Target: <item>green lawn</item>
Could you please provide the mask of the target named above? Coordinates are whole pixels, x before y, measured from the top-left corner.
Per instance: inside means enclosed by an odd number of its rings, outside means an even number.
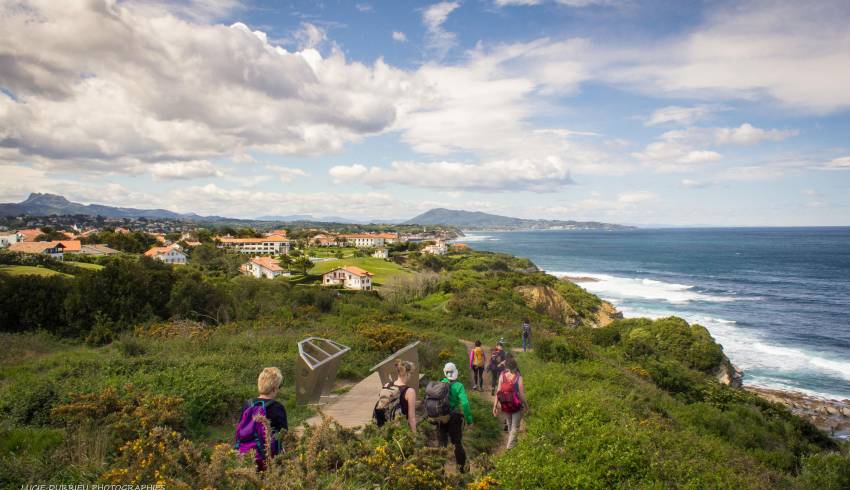
[[[0,265],[0,273],[4,273],[15,276],[32,275],[46,276],[59,275],[70,277],[70,275],[55,271],[47,268],[31,266],[11,265]]]
[[[98,264],[82,262],[70,261],[65,261],[66,264],[69,264],[82,269],[93,270],[101,270],[104,266]]]
[[[381,259],[370,257],[351,257],[347,258],[327,261],[317,263],[309,272],[313,275],[320,275],[341,266],[356,266],[374,274],[373,281],[377,285],[383,284],[389,278],[397,275],[408,274],[411,272],[396,263]]]
[[[305,254],[311,257],[334,257],[338,253],[342,253],[344,257],[350,257],[357,249],[353,247],[309,247],[305,252]]]

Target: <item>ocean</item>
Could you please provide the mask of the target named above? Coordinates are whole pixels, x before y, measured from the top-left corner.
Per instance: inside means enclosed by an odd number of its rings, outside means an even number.
[[[744,371],[744,384],[801,392],[832,399],[850,399],[850,227],[830,228],[643,229],[622,231],[543,231],[471,233],[459,240],[479,250],[503,252],[528,258],[551,275],[595,278],[580,285],[612,303],[627,316],[657,318],[675,315],[706,327],[720,344],[733,363]]]

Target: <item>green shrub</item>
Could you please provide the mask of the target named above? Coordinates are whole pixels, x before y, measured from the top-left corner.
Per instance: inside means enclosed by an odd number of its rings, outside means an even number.
[[[827,453],[813,454],[804,458],[801,472],[798,479],[802,488],[825,490],[837,490],[850,488],[850,453],[831,452]]]

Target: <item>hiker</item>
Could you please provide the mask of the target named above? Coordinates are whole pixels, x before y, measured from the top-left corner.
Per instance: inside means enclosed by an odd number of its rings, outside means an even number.
[[[469,360],[470,362],[470,368],[473,373],[473,390],[483,391],[483,377],[486,364],[486,356],[480,340],[476,340],[473,348],[470,352]]]
[[[280,452],[279,433],[284,430],[288,430],[288,423],[285,407],[274,399],[278,394],[282,381],[282,373],[278,367],[267,367],[259,374],[257,383],[259,396],[245,404],[240,420],[236,428],[236,449],[243,454],[253,450],[258,471],[265,471],[267,459],[275,456]],[[268,420],[268,426],[262,423],[261,416]],[[271,434],[267,434],[267,429],[271,429]],[[265,444],[268,438],[270,444]],[[272,454],[267,454],[269,449]]]
[[[462,441],[464,421],[471,426],[473,422],[469,402],[463,384],[457,380],[458,376],[458,369],[454,363],[449,362],[445,366],[443,371],[445,376],[440,382],[430,382],[426,389],[425,407],[429,418],[437,425],[439,442],[442,447],[447,447],[449,439],[452,442],[458,471],[463,474],[466,470],[466,455]]]
[[[395,381],[385,384],[381,390],[373,414],[376,424],[380,427],[400,414],[406,418],[411,431],[415,433],[417,424],[415,411],[416,401],[416,390],[409,386],[410,376],[414,368],[412,362],[396,359],[395,366],[397,377]]]
[[[506,370],[500,375],[499,387],[492,411],[494,416],[502,415],[508,427],[508,433],[507,449],[514,447],[522,416],[529,409],[525,393],[523,378],[520,374],[516,360],[512,357],[506,360]]]
[[[522,338],[523,352],[527,352],[527,348],[531,348],[531,328],[528,317],[523,321],[522,328]]]
[[[500,376],[504,368],[505,352],[503,348],[504,340],[500,339],[495,347],[492,351],[490,357],[490,361],[488,365],[488,369],[491,373],[491,395],[495,396],[496,387]]]

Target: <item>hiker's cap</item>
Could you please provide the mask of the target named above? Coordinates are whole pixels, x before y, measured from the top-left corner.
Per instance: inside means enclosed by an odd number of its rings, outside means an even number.
[[[506,343],[505,342],[504,338],[500,338],[498,342],[498,345],[502,346]]]
[[[457,380],[458,376],[458,371],[456,365],[451,362],[447,362],[443,370],[445,377],[452,381]]]

